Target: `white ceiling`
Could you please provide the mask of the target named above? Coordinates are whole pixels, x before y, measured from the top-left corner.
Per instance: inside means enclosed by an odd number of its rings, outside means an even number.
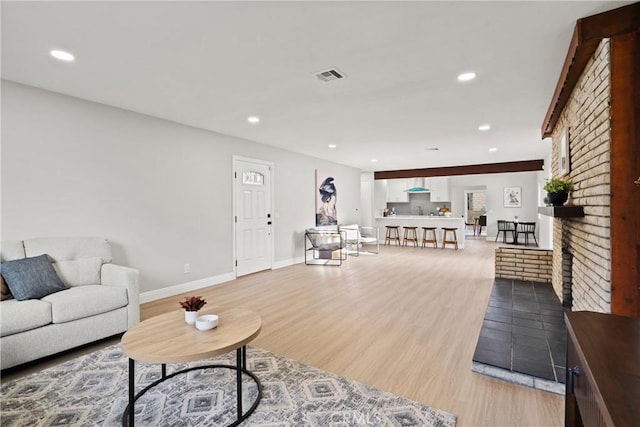
[[[538,159],[546,157],[551,142],[541,140],[540,128],[558,78],[576,19],[631,3],[627,1],[549,2],[43,2],[2,2],[2,78],[302,153],[367,170],[391,170]],[[334,66],[347,75],[345,79],[323,84],[313,74]],[[53,47],[68,50],[77,57],[74,63],[61,63],[47,54]],[[473,82],[458,83],[455,76],[464,71],[476,71],[477,77]],[[261,123],[253,126],[246,121],[249,115],[259,115]],[[490,122],[490,132],[478,132],[478,125]]]

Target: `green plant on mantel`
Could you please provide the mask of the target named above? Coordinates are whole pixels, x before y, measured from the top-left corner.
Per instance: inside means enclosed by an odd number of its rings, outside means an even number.
[[[549,193],[559,193],[563,192],[567,193],[573,190],[574,186],[570,180],[565,180],[558,178],[549,178],[546,182],[543,188]]]

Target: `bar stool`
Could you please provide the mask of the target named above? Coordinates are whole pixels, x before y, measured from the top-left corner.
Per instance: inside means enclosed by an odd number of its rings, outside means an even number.
[[[386,228],[385,245],[389,244],[390,246],[391,242],[397,242],[397,245],[401,245],[399,234],[399,226],[388,226],[387,224]]]
[[[457,233],[456,234],[457,228],[442,227],[442,231],[443,229],[443,235],[442,246],[443,250],[445,248],[447,243],[453,244],[455,245],[455,249],[458,250]]]
[[[438,245],[436,235],[436,231],[437,227],[422,227],[423,231],[422,240],[422,248],[426,247],[426,244],[431,243],[433,243],[434,247],[434,248],[438,248]]]
[[[415,247],[418,247],[417,230],[418,227],[414,226],[404,226],[404,231],[403,246],[407,246],[409,242],[413,242]]]

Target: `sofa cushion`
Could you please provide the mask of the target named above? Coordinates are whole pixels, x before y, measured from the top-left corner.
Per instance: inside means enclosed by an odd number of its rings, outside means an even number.
[[[51,304],[52,319],[53,323],[62,323],[103,313],[128,305],[127,288],[97,285],[87,285],[74,287],[46,296],[41,300]]]
[[[92,258],[82,258],[74,260],[62,261],[53,264],[53,266],[59,276],[65,284],[69,287],[91,284],[100,284],[101,282],[100,274],[102,265],[102,258],[98,257]]]
[[[104,263],[108,263],[112,261],[111,250],[109,242],[105,238],[85,237],[70,237],[66,238],[40,238],[24,240],[24,248],[26,256],[35,256],[47,253],[53,262],[58,262],[68,260],[74,260],[80,258],[88,258],[101,257]]]
[[[23,301],[9,300],[1,302],[0,318],[1,322],[0,327],[1,336],[5,336],[14,334],[37,328],[51,323],[52,319],[51,308],[50,304],[41,300],[36,299]]]
[[[18,259],[26,258],[23,242],[22,240],[16,240],[14,241],[2,241],[0,245],[0,261],[8,261]]]
[[[29,299],[38,299],[55,292],[66,289],[63,283],[59,278],[46,255],[40,255],[40,256],[3,262],[1,265],[1,273],[15,299],[21,301]]]

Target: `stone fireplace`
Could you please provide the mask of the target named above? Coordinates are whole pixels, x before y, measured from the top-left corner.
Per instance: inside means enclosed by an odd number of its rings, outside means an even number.
[[[574,310],[586,310],[607,313],[611,312],[611,252],[610,213],[611,207],[610,164],[610,51],[609,39],[603,39],[586,66],[557,122],[552,134],[553,143],[552,154],[552,176],[572,179],[575,186],[568,204],[583,207],[584,217],[555,217],[553,221],[553,257],[552,280],[554,291],[565,307],[570,307]],[[569,170],[565,175],[560,175],[560,140],[569,132]]]
[[[562,291],[561,300],[563,307],[567,308],[571,308],[572,304],[572,258],[573,258],[568,248],[564,247],[562,249]]]

